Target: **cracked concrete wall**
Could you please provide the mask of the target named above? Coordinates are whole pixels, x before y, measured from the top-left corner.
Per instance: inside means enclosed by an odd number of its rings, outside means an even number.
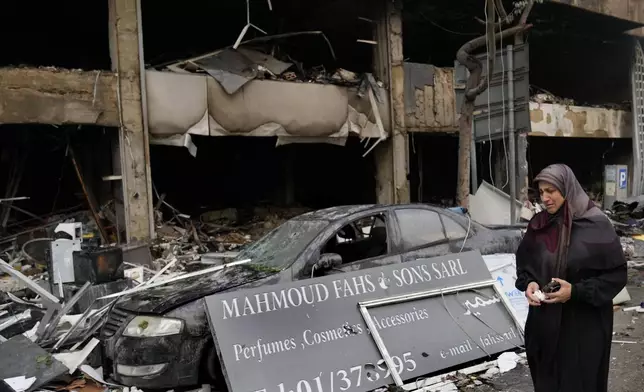
[[[542,104],[530,101],[531,136],[585,137],[612,138],[632,138],[632,112],[598,107],[574,106],[557,104]],[[457,132],[457,116],[453,82],[453,69],[433,67],[433,85],[411,86],[408,82],[405,87],[414,89],[412,101],[407,103],[406,124],[408,132]]]
[[[606,138],[632,138],[632,114],[627,111],[602,108],[573,106],[557,104],[543,104],[530,102],[531,136],[583,137]]]
[[[456,132],[458,127],[455,96],[453,68],[440,68],[423,64],[423,69],[415,67],[417,71],[429,74],[432,83],[420,84],[406,74],[405,92],[406,96],[406,114],[405,125],[408,131],[413,132]]]
[[[88,71],[61,69],[53,68],[0,68],[0,123],[65,124],[90,124],[106,126],[118,126],[119,120],[117,108],[116,77],[111,71]]]

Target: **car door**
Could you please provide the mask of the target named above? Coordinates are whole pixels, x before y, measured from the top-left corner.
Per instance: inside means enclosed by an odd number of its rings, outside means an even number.
[[[393,241],[395,227],[392,223],[391,215],[385,210],[348,219],[341,224],[338,229],[324,239],[323,244],[317,254],[330,253],[336,253],[343,256],[343,263],[332,270],[323,272],[325,275],[356,271],[362,269],[397,263],[401,263],[400,254],[396,252],[395,241]],[[356,232],[361,235],[355,239]],[[345,236],[350,232],[352,236]],[[339,236],[342,240],[338,241]]]
[[[444,227],[446,236],[449,244],[449,253],[458,253],[462,251],[467,251],[472,250],[466,239],[472,236],[474,230],[470,222],[469,228],[463,227],[460,223],[453,219],[447,214],[440,214],[441,219]]]
[[[440,216],[437,212],[429,209],[415,208],[400,208],[394,210],[393,214],[398,225],[398,230],[400,234],[400,245],[402,252],[401,257],[403,262],[415,260],[421,258],[426,258],[440,256],[450,253],[450,248]]]

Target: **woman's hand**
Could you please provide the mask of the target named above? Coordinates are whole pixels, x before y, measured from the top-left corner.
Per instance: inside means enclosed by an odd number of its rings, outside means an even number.
[[[540,288],[539,284],[535,282],[531,282],[528,286],[526,290],[525,295],[528,300],[529,305],[532,306],[540,306],[541,302],[537,296],[536,298],[535,292],[539,290]]]
[[[561,287],[558,291],[551,293],[547,293],[546,296],[547,299],[543,302],[550,304],[557,303],[566,303],[571,297],[571,284],[566,281],[561,279],[553,278],[553,280],[559,283]]]

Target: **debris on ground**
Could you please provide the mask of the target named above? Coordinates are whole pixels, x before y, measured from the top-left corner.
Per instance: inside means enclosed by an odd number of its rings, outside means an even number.
[[[170,264],[169,272],[186,271],[192,271],[212,265],[221,264],[236,257],[239,252],[248,245],[291,218],[309,211],[307,208],[292,208],[258,207],[248,211],[232,208],[208,211],[195,218],[182,213],[168,204],[162,201],[173,216],[167,220],[159,209],[155,210],[157,222],[156,230],[157,238],[151,246],[154,265],[158,270]]]
[[[639,196],[621,200],[615,201],[610,210],[606,212],[613,223],[617,232],[623,236],[644,235],[644,196]]]
[[[629,237],[620,237],[620,242],[622,246],[622,249],[627,260],[634,258],[635,254],[635,241],[633,238]]]
[[[623,199],[614,202],[610,209],[605,211],[620,239],[621,244],[630,268],[644,268],[644,195]]]
[[[524,353],[506,352],[500,355],[496,360],[485,362],[466,368],[451,372],[441,375],[428,378],[420,378],[413,383],[405,386],[403,390],[420,390],[440,392],[467,390],[471,390],[471,388],[485,384],[490,380],[498,375],[505,373],[515,368],[519,365],[526,365],[527,361]]]
[[[157,238],[150,244],[137,244],[120,247],[114,244],[98,245],[95,237],[96,228],[88,211],[55,218],[47,227],[30,229],[27,237],[20,235],[5,237],[0,255],[0,348],[3,352],[16,351],[13,360],[22,365],[2,369],[0,381],[16,391],[29,391],[47,385],[47,389],[94,392],[105,390],[106,386],[119,387],[104,380],[101,366],[99,341],[96,337],[111,306],[118,297],[134,290],[142,290],[215,270],[234,261],[243,248],[292,217],[308,211],[302,208],[254,208],[250,211],[232,208],[210,211],[194,217],[181,213],[161,198],[155,211]],[[50,369],[50,373],[43,373],[43,367]],[[25,347],[22,351],[13,346]]]

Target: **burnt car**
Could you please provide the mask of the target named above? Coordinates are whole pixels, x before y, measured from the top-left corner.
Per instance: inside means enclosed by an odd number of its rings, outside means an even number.
[[[208,383],[225,387],[207,318],[204,297],[218,292],[284,283],[329,274],[335,274],[471,250],[479,250],[482,254],[514,253],[521,238],[521,230],[508,228],[492,229],[471,221],[467,215],[432,206],[408,204],[387,206],[369,205],[335,207],[303,214],[286,222],[243,250],[236,260],[251,259],[248,263],[228,267],[216,272],[155,287],[121,297],[111,308],[100,334],[104,344],[105,369],[111,370],[113,379],[124,385],[135,385],[140,388],[164,389]]]

